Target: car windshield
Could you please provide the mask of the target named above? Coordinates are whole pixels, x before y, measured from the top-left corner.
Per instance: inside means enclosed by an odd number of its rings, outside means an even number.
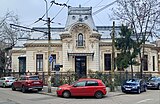
[[[136,83],[125,83],[125,85],[129,85],[134,86],[139,84]]]
[[[157,81],[157,78],[155,77],[150,78],[148,81],[153,81],[153,82]]]
[[[31,76],[27,79],[32,80],[39,80],[39,77],[37,76]]]

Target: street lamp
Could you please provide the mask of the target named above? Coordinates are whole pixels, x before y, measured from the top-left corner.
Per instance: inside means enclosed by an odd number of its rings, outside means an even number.
[[[50,55],[51,51],[51,46],[50,42],[51,44],[51,39],[50,26],[50,18],[48,16],[48,5],[47,0],[44,0],[46,4],[46,15],[48,30],[48,84],[47,82],[48,86],[48,93],[51,93],[51,74],[50,65],[51,67],[49,60]]]

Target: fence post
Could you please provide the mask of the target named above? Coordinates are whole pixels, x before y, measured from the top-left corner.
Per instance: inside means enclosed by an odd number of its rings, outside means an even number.
[[[44,72],[42,72],[42,76],[43,84],[45,84],[45,79]]]

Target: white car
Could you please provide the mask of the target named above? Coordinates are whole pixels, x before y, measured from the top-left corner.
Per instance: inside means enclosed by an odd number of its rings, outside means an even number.
[[[16,79],[15,77],[10,76],[8,77],[4,77],[0,78],[0,86],[5,87],[3,88],[11,86],[12,84]]]

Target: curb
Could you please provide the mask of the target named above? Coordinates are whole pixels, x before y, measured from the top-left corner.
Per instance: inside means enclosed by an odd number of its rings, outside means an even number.
[[[51,91],[51,93],[43,92],[38,92],[38,94],[40,94],[52,96],[57,96],[57,95],[52,93]]]

